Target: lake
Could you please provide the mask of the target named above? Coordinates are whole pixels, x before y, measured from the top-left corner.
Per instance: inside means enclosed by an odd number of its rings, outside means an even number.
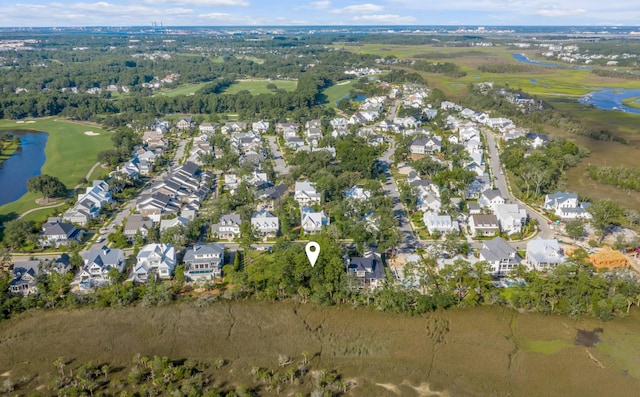
[[[579,100],[579,102],[584,104],[591,105],[602,110],[615,110],[627,112],[629,113],[640,114],[640,109],[629,107],[622,103],[622,100],[636,97],[640,97],[640,89],[632,89],[628,90],[617,88],[604,88],[600,90],[592,92],[583,96]]]
[[[584,66],[565,65],[553,63],[530,60],[525,54],[517,53],[513,53],[512,56],[515,60],[521,62],[535,65],[539,66],[559,68],[571,69],[592,70],[592,68]]]
[[[0,166],[0,206],[14,201],[18,199],[27,192],[27,188],[26,183],[29,178],[39,175],[46,158],[45,152],[45,148],[48,137],[48,133],[33,131],[4,131],[0,133],[7,133],[20,137],[21,147],[8,159]]]

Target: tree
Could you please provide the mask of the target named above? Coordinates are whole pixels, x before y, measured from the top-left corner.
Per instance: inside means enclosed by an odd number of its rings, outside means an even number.
[[[593,217],[593,225],[600,233],[600,242],[604,237],[605,229],[618,219],[623,213],[622,209],[618,205],[618,204],[611,200],[598,200],[591,205],[587,210]]]
[[[58,178],[43,174],[30,178],[27,182],[27,188],[29,192],[37,193],[41,193],[46,201],[51,197],[64,197],[67,193],[67,188]]]
[[[585,227],[583,221],[579,220],[573,220],[568,222],[565,226],[565,230],[568,236],[575,240],[581,239],[585,232]]]
[[[6,223],[3,235],[3,243],[9,248],[14,249],[19,248],[25,244],[31,238],[33,229],[33,223],[22,219],[17,219]]]

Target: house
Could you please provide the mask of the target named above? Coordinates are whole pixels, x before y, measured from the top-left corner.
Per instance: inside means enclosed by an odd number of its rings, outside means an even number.
[[[205,123],[201,123],[199,127],[199,131],[203,133],[215,133],[217,126],[213,124],[208,122],[203,122]]]
[[[312,208],[307,206],[301,209],[301,227],[305,234],[309,234],[316,233],[321,231],[323,226],[329,225],[330,221],[326,213],[322,210],[319,212],[314,211]]]
[[[180,130],[186,130],[194,128],[195,124],[193,117],[189,116],[184,116],[186,117],[180,117],[176,123],[176,127]]]
[[[129,280],[139,283],[146,283],[151,275],[164,279],[169,279],[173,274],[174,269],[176,265],[176,249],[170,244],[158,244],[154,243],[146,245],[142,248],[136,257],[136,264],[134,264]]]
[[[441,151],[442,147],[442,142],[440,138],[436,136],[431,137],[418,139],[412,142],[410,148],[410,153],[420,155],[427,154],[432,154]]]
[[[279,230],[279,221],[278,217],[272,214],[266,210],[263,209],[258,211],[254,212],[251,218],[251,224],[253,229],[264,238],[272,238],[276,236]]]
[[[84,200],[86,201],[79,202],[71,208],[64,212],[63,217],[62,216],[63,221],[71,222],[75,224],[84,225],[93,219],[99,216],[99,209],[94,203],[89,200]]]
[[[470,215],[481,214],[482,212],[480,205],[476,203],[467,203],[468,212]]]
[[[179,216],[171,219],[162,219],[160,222],[159,230],[161,233],[170,228],[181,226],[185,226],[189,223],[188,219]]]
[[[37,293],[38,291],[38,276],[40,275],[41,263],[37,260],[28,260],[30,261],[18,262],[15,263],[13,269],[13,279],[9,285],[9,292],[16,294],[21,294],[24,296]]]
[[[345,129],[348,127],[348,122],[349,121],[344,118],[334,118],[329,122],[331,126],[334,130]]]
[[[555,213],[554,214],[564,220],[581,219],[592,219],[592,215],[586,210],[591,204],[587,202],[580,202],[577,194],[566,192],[557,192],[553,194],[549,194],[545,196],[544,208]]]
[[[471,233],[472,237],[481,237],[494,236],[498,234],[500,230],[498,219],[495,215],[486,215],[474,214],[469,217],[468,223]]]
[[[222,269],[224,265],[224,247],[220,244],[212,243],[210,244],[197,244],[187,250],[184,256],[185,269],[184,274],[186,281],[207,281],[222,277]]]
[[[348,189],[345,193],[346,198],[349,199],[361,201],[366,201],[370,200],[371,196],[371,192],[362,188],[355,186],[351,187],[353,188]]]
[[[544,145],[549,140],[547,135],[542,134],[530,133],[529,133],[524,136],[529,140],[529,141],[531,145],[534,149],[536,149]]]
[[[472,182],[468,185],[465,192],[465,198],[470,199],[478,198],[482,192],[488,189],[492,189],[492,183],[490,177],[487,175],[483,175],[481,176],[476,176]]]
[[[479,254],[480,260],[487,261],[490,267],[491,273],[496,276],[502,276],[507,274],[517,266],[519,265],[522,260],[513,248],[503,239],[499,237],[497,237],[491,240],[483,242],[483,246]]]
[[[459,226],[457,221],[452,221],[451,216],[447,215],[438,215],[432,211],[428,211],[424,213],[423,218],[425,225],[431,235],[435,232],[444,234],[449,233],[453,233],[458,234],[460,230],[459,231]]]
[[[526,210],[520,207],[516,204],[497,204],[495,207],[495,214],[499,222],[501,231],[510,235],[522,232],[522,228],[526,223],[528,216]]]
[[[517,204],[498,204],[495,208],[495,214],[498,219],[501,231],[510,235],[522,232],[522,228],[527,222],[528,217],[527,212],[524,208],[520,208]]]
[[[487,189],[481,193],[478,202],[481,208],[489,209],[493,212],[495,212],[495,206],[499,204],[504,204],[506,203],[505,199],[501,195],[500,190],[496,189]]]
[[[136,236],[139,232],[141,237],[146,238],[148,235],[150,229],[153,228],[153,223],[151,220],[147,219],[140,215],[132,215],[127,218],[126,224],[125,222],[123,233],[127,240],[132,241],[134,240]]]
[[[211,226],[211,231],[213,236],[220,239],[224,239],[231,240],[235,238],[241,237],[240,225],[242,221],[238,214],[228,214],[220,216],[219,222]]]
[[[50,218],[47,222],[42,225],[42,231],[40,239],[40,244],[44,247],[59,247],[68,244],[73,241],[80,243],[83,235],[83,230],[76,228],[72,223],[63,223],[60,218]]]
[[[119,249],[113,249],[103,246],[102,248],[89,250],[82,255],[84,264],[81,270],[76,276],[72,284],[73,286],[83,290],[102,286],[110,281],[109,272],[111,269],[115,269],[119,272],[123,272],[126,261],[124,252]]]
[[[301,137],[300,137],[297,135],[285,138],[285,147],[286,147],[290,149],[297,149],[303,146],[305,142],[304,141]]]
[[[260,133],[265,133],[269,130],[270,124],[270,123],[266,121],[260,120],[260,121],[252,123],[252,130],[257,132]]]
[[[247,128],[247,123],[234,121],[235,122],[228,122],[224,124],[221,128],[221,132],[224,134],[236,133],[238,132],[245,131]]]
[[[287,186],[283,184],[279,184],[281,185],[269,187],[262,191],[259,197],[261,201],[261,207],[268,210],[272,210],[281,203],[288,197],[290,193]]]
[[[150,195],[145,195],[141,196],[136,205],[136,209],[143,217],[147,217],[156,223],[160,222],[163,215],[178,215],[180,208],[173,200],[170,196],[159,192],[156,192]]]
[[[529,266],[537,270],[541,270],[556,266],[563,263],[566,258],[556,239],[541,239],[539,236],[538,238],[531,240],[527,243],[526,254],[526,260]]]
[[[296,182],[294,189],[294,199],[298,202],[300,206],[315,204],[320,204],[321,200],[321,196],[316,190],[314,186],[308,181],[303,181],[301,182]]]
[[[366,251],[363,257],[345,257],[345,265],[347,274],[352,274],[358,282],[359,288],[369,288],[374,289],[381,286],[385,278],[385,272],[380,253],[373,251]]]

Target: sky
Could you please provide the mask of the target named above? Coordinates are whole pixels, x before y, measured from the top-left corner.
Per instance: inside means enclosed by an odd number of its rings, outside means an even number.
[[[599,0],[450,0],[366,0],[362,1],[340,0],[114,0],[101,1],[83,0],[21,0],[1,0],[0,5],[0,27],[77,26],[149,26],[154,22],[161,23],[165,26],[281,26],[314,25],[470,25],[486,26],[507,25],[550,25],[637,26],[640,22],[640,5],[637,0],[618,0],[614,2]]]

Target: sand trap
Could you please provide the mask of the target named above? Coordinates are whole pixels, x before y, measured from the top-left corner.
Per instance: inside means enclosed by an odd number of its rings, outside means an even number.
[[[27,124],[32,124],[36,122],[37,121],[30,120],[32,121],[26,121]]]
[[[98,133],[91,131],[85,131],[84,134],[88,136],[97,136],[101,134],[99,133]]]
[[[346,81],[341,82],[335,85],[338,85],[336,86],[346,85],[351,83],[352,82],[348,80]]]
[[[24,121],[20,120],[15,122],[17,123],[15,124],[24,124]]]

